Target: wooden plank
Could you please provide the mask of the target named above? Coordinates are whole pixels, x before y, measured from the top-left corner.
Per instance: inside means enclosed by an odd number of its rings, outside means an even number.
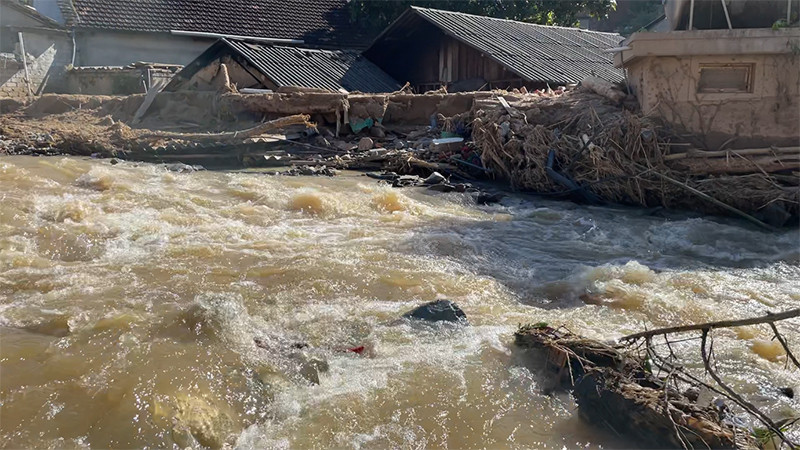
[[[145,96],[144,100],[140,106],[137,110],[132,121],[132,124],[138,124],[146,113],[154,101],[156,96],[165,88],[169,80],[160,80],[156,86],[150,86],[150,89]]]

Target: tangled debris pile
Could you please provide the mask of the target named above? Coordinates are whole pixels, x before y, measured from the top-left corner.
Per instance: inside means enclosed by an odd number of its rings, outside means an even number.
[[[562,384],[573,391],[581,417],[591,423],[607,426],[621,434],[627,435],[656,448],[756,448],[755,443],[748,433],[723,421],[718,409],[711,406],[701,407],[684,394],[649,372],[644,361],[622,352],[619,348],[596,341],[582,338],[562,329],[554,329],[542,324],[520,328],[515,336],[517,346],[546,351],[548,368],[556,372]]]
[[[507,179],[515,188],[570,197],[593,203],[611,202],[650,207],[683,208],[727,214],[740,212],[778,226],[797,219],[800,212],[800,148],[710,152],[686,150],[688,145],[662,124],[619,106],[605,97],[587,90],[579,89],[551,99],[524,99],[504,107],[497,101],[476,101],[473,111],[472,135],[486,166]],[[747,157],[755,154],[771,156],[760,158]]]
[[[543,323],[521,326],[514,336],[518,347],[534,349],[544,354],[546,370],[554,374],[559,385],[571,390],[578,404],[580,415],[591,423],[607,427],[619,434],[625,434],[651,446],[663,448],[764,448],[768,446],[797,448],[789,436],[789,430],[800,418],[796,417],[773,418],[763,412],[725,383],[716,372],[710,338],[714,329],[759,325],[769,325],[791,363],[799,370],[800,365],[775,323],[800,317],[800,308],[753,318],[685,325],[647,331],[623,337],[619,343],[605,343],[575,335],[563,328],[553,328]],[[692,339],[671,339],[672,334],[701,332],[699,339],[704,371],[713,381],[713,385],[704,381],[705,375],[696,373],[691,364],[674,351],[678,342],[687,342]],[[774,386],[773,392],[793,397],[793,390]],[[665,339],[664,345],[654,345],[653,341],[657,336]],[[739,413],[750,417],[755,424],[748,424]],[[665,345],[669,353],[656,349]]]

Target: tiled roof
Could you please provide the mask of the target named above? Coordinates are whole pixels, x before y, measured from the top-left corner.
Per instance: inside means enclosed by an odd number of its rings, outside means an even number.
[[[347,0],[72,0],[72,11],[68,1],[60,0],[65,17],[71,17],[74,25],[79,28],[152,32],[167,32],[175,30],[282,39],[305,40],[305,45],[336,48],[364,48],[368,43],[368,39],[350,24]]]
[[[382,38],[393,32],[393,28],[413,25],[409,20],[410,16],[417,16],[431,23],[447,35],[476,49],[527,81],[543,81],[555,83],[576,83],[591,74],[615,82],[624,79],[623,71],[613,67],[613,55],[603,51],[618,46],[623,39],[620,34],[599,32],[564,27],[548,26],[426,8],[412,7],[377,38],[370,50],[380,43]]]
[[[343,89],[349,92],[356,91],[372,93],[393,92],[401,87],[395,80],[356,51],[350,50],[322,50],[263,44],[231,39],[221,39],[178,73],[167,90],[177,88],[182,80],[187,80],[208,64],[226,54],[232,54],[243,59],[264,75],[278,87],[288,86],[314,88],[336,91]]]

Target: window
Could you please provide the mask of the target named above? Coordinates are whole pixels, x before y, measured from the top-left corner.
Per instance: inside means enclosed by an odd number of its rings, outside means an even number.
[[[753,84],[754,64],[701,64],[700,69],[700,76],[697,91],[699,93],[749,93],[753,92]]]

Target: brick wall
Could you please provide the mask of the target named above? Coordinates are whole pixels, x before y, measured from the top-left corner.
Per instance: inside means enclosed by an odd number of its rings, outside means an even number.
[[[0,97],[6,97],[19,98],[27,96],[27,90],[24,78],[24,71],[23,64],[17,60],[6,57],[0,60]]]

